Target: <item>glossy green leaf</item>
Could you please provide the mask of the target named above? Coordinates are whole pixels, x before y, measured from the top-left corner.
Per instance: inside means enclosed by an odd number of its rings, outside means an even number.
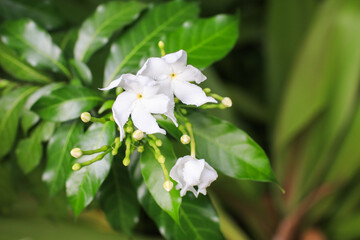
[[[181,28],[171,33],[166,37],[165,44],[165,49],[167,53],[175,52],[181,49],[185,50],[188,55],[188,64],[194,65],[195,67],[204,68],[221,59],[233,48],[238,38],[238,34],[239,22],[237,17],[228,15],[218,15],[208,19],[199,19],[187,22],[185,22]]]
[[[58,128],[55,133],[51,138],[47,147],[47,160],[46,167],[42,176],[42,180],[45,181],[49,189],[50,194],[54,195],[60,191],[65,185],[66,180],[69,176],[72,171],[71,167],[72,167],[73,158],[70,154],[71,149],[74,148],[75,145],[83,132],[83,124],[77,121],[69,123],[65,123]]]
[[[79,36],[75,46],[74,53],[75,59],[84,62],[86,62],[95,51],[103,46],[107,43],[114,32],[121,29],[125,26],[133,21],[138,17],[140,12],[146,7],[146,5],[135,1],[129,2],[118,2],[117,1],[106,3],[98,6],[94,14],[83,23],[79,31]]]
[[[53,43],[50,35],[42,29],[34,22],[32,20],[24,19],[14,21],[8,21],[3,24],[0,29],[1,39],[4,44],[9,48],[15,51],[20,58],[28,63],[32,66],[39,69],[46,69],[57,72],[61,72],[69,77],[70,74],[66,66],[66,63],[60,48]]]
[[[107,101],[102,105],[98,111],[99,114],[101,114],[107,110],[112,108],[113,104],[115,101],[113,100],[109,100]]]
[[[120,161],[114,161],[111,169],[109,174],[107,178],[100,188],[100,203],[108,221],[115,230],[118,230],[123,232],[130,236],[135,225],[138,223],[139,219],[140,207],[136,197],[136,192],[130,181],[128,173],[125,168]]]
[[[146,212],[156,223],[161,234],[167,239],[174,239],[178,240],[189,239],[224,239],[220,231],[219,223],[219,219],[208,197],[200,195],[197,199],[190,194],[183,197],[181,206],[179,210],[180,224],[178,224],[164,211],[157,204],[148,190],[142,176],[140,162],[136,153],[134,154],[129,168],[131,179],[137,191],[138,200]]]
[[[30,95],[27,100],[25,105],[25,109],[31,109],[31,108],[42,96],[49,95],[51,92],[64,86],[64,84],[62,83],[52,83],[50,84],[49,84],[40,88]]]
[[[52,92],[48,95],[43,96],[33,105],[32,110],[38,114],[42,118],[49,121],[55,121],[59,122],[74,119],[79,117],[82,112],[90,110],[100,102],[103,100],[96,92],[87,88],[74,86],[66,86]]]
[[[145,149],[140,158],[141,165],[141,169],[144,180],[147,187],[157,204],[175,220],[173,221],[179,222],[179,209],[181,202],[181,198],[178,190],[174,188],[169,192],[164,189],[163,184],[165,180],[161,166],[156,159],[152,150],[149,146],[145,146]],[[177,159],[174,152],[172,148],[171,142],[165,137],[158,135],[159,139],[161,139],[163,143],[160,149],[162,155],[166,158],[165,165],[169,171],[174,166]],[[176,183],[174,181],[174,186]]]
[[[21,116],[21,126],[23,131],[26,136],[28,131],[28,130],[38,122],[40,118],[39,117],[37,114],[32,111],[25,109],[24,109]]]
[[[70,65],[71,65],[74,71],[75,76],[81,80],[84,85],[91,86],[92,80],[92,74],[89,68],[85,63],[73,59],[70,60]]]
[[[20,140],[18,144],[15,152],[17,159],[18,164],[25,174],[26,174],[32,171],[40,162],[42,155],[42,146],[41,141],[36,134],[32,134],[31,137],[24,139]]]
[[[201,113],[191,113],[188,117],[193,126],[193,130],[195,137],[197,157],[205,159],[211,166],[227,175],[238,179],[278,183],[272,171],[268,158],[265,153],[257,143],[252,139],[247,134],[230,123]],[[167,131],[178,139],[180,138],[181,134],[169,121],[157,120]]]
[[[51,1],[42,1],[20,0],[0,0],[0,14],[2,18],[7,19],[11,19],[30,18],[39,24],[47,29],[53,29],[62,26],[65,22],[63,18],[57,13],[54,7],[51,3]]]
[[[32,134],[38,135],[37,136],[40,140],[41,141],[46,142],[50,139],[54,132],[56,123],[52,122],[44,121],[42,121],[34,130]]]
[[[148,52],[150,47],[156,47],[161,36],[174,30],[180,26],[184,21],[189,20],[197,16],[199,10],[196,3],[188,3],[180,1],[173,1],[171,2],[162,4],[152,8],[130,29],[114,43],[112,44],[109,56],[106,63],[104,81],[103,85],[106,86],[119,75],[123,73],[134,73],[139,69],[141,61],[145,60],[144,57]]]
[[[66,182],[66,193],[71,206],[74,211],[75,216],[78,216],[83,209],[92,201],[100,186],[108,175],[111,166],[112,158],[112,154],[107,154],[103,159],[83,168],[78,171],[73,171],[70,175]],[[81,138],[76,146],[74,146],[84,150],[88,150],[100,148],[101,146],[111,144],[115,137],[115,122],[108,122],[104,124],[97,123],[91,126]],[[85,155],[76,160],[76,162],[82,162],[90,160],[96,157],[99,154],[95,154],[91,155]]]
[[[13,145],[17,131],[19,119],[19,117],[23,109],[25,102],[29,95],[37,89],[36,87],[20,87],[9,93],[3,96],[0,100],[0,147],[1,145],[0,152],[0,158],[7,154],[11,149]]]
[[[9,74],[17,79],[30,82],[39,83],[46,83],[51,82],[51,79],[28,64],[20,59],[13,51],[9,49],[0,42],[0,64],[3,69]]]

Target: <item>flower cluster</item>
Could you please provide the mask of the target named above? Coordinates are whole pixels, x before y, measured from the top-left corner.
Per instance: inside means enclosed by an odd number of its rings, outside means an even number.
[[[169,191],[174,187],[170,177],[178,183],[176,188],[181,190],[179,195],[184,196],[189,190],[197,197],[199,193],[206,194],[206,189],[218,176],[215,170],[203,159],[198,160],[195,156],[195,141],[192,126],[186,116],[186,106],[193,105],[206,109],[217,107],[222,109],[231,106],[231,100],[215,94],[211,94],[209,89],[203,89],[197,85],[207,79],[199,69],[187,64],[187,54],[183,49],[177,52],[157,57],[149,58],[136,74],[124,74],[112,82],[106,87],[100,90],[108,90],[119,87],[123,90],[117,97],[112,107],[113,114],[110,120],[115,121],[119,128],[120,135],[112,145],[104,146],[100,149],[84,151],[77,148],[73,149],[71,153],[74,157],[79,157],[85,154],[91,154],[104,151],[99,157],[87,162],[74,164],[73,169],[77,170],[100,159],[110,151],[115,156],[122,142],[124,142],[126,147],[125,157],[123,163],[126,167],[130,162],[130,154],[137,148],[138,153],[143,151],[145,142],[151,147],[155,157],[161,166],[165,177],[164,189]],[[161,152],[162,141],[152,134],[158,133],[166,134],[165,130],[159,126],[154,115],[159,115],[170,119],[182,133],[180,141],[184,144],[190,144],[191,155],[179,158],[169,174],[165,166],[165,158]],[[105,118],[94,118],[88,113],[83,113],[80,118],[85,122],[93,121],[100,122],[107,122]],[[159,46],[164,54],[162,41]],[[221,102],[218,105],[217,100]]]

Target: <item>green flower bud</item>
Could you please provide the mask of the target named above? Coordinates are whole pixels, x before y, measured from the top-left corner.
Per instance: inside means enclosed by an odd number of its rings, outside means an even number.
[[[82,156],[83,154],[81,149],[79,148],[73,148],[70,152],[71,156],[75,157],[73,158],[78,158]]]
[[[83,122],[86,123],[90,121],[91,119],[91,114],[88,112],[83,112],[80,117]]]

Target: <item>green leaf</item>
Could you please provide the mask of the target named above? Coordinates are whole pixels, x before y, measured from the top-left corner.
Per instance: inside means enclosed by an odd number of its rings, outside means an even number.
[[[79,36],[75,46],[74,53],[75,59],[86,63],[90,57],[95,51],[103,46],[107,43],[114,32],[121,29],[125,26],[133,21],[138,17],[140,12],[146,7],[146,5],[138,2],[110,2],[98,6],[94,14],[83,23],[79,31]]]
[[[52,122],[42,121],[34,130],[32,134],[36,134],[40,141],[47,142],[51,137],[54,132],[56,123]]]
[[[140,208],[136,196],[136,192],[131,183],[129,177],[128,173],[125,168],[120,161],[114,161],[113,165],[107,178],[102,185],[100,189],[100,203],[108,221],[114,229],[119,230],[125,233],[129,236],[131,236],[132,230],[139,220]]]
[[[20,59],[21,58],[17,57],[15,53],[6,47],[0,41],[0,64],[5,71],[12,76],[20,80],[37,83],[46,83],[51,82],[51,79],[28,64]]]
[[[115,101],[113,100],[107,100],[100,108],[98,111],[99,114],[101,114],[107,110],[112,108],[113,104]]]
[[[141,165],[141,169],[144,180],[147,187],[157,204],[175,220],[173,221],[179,222],[179,209],[181,202],[181,198],[178,190],[173,189],[169,192],[164,189],[163,184],[165,181],[161,165],[158,162],[153,153],[151,148],[146,145],[144,151],[141,155],[140,159]],[[160,149],[162,155],[166,158],[165,165],[169,171],[175,165],[177,158],[172,148],[171,142],[165,137],[158,135],[158,138],[162,140],[162,145]]]
[[[17,159],[18,164],[25,174],[26,174],[32,171],[40,162],[42,155],[42,146],[41,141],[36,134],[32,134],[30,138],[28,138],[20,140],[15,152]]]
[[[217,118],[205,115],[201,113],[191,113],[188,117],[193,126],[193,130],[196,144],[196,151],[198,158],[203,158],[213,167],[228,176],[243,180],[249,180],[265,182],[272,182],[277,184],[277,180],[273,174],[268,158],[259,145],[244,132],[230,123]],[[158,120],[161,126],[178,139],[180,138],[181,134],[169,121]]]
[[[52,42],[51,36],[37,25],[36,23],[31,20],[25,19],[15,21],[8,21],[3,24],[0,29],[1,37],[2,42],[8,47],[16,52],[19,57],[24,60],[32,66],[39,69],[46,69],[57,72],[63,72],[67,77],[71,77],[66,65],[66,63],[60,48]]]
[[[38,122],[40,118],[39,117],[37,114],[32,111],[25,109],[24,109],[21,116],[21,126],[25,135],[27,135],[28,130]]]
[[[100,102],[104,99],[98,95],[98,93],[90,89],[82,87],[74,86],[66,86],[52,92],[48,95],[42,97],[33,105],[32,110],[38,114],[42,118],[49,121],[55,121],[59,122],[74,119],[79,117],[82,112],[90,110]]]
[[[198,19],[184,23],[182,27],[174,32],[170,33],[166,38],[165,43],[165,49],[167,53],[175,52],[181,49],[185,50],[188,55],[188,63],[199,68],[204,68],[221,59],[232,49],[238,38],[239,21],[237,17],[228,15],[218,15],[208,19]]]
[[[161,36],[174,30],[179,27],[180,24],[197,16],[199,9],[196,3],[188,3],[180,1],[174,1],[159,5],[152,8],[130,29],[114,43],[112,44],[110,54],[107,60],[105,68],[104,86],[106,86],[119,75],[123,73],[134,73],[139,69],[140,63],[148,52],[150,47],[156,46]]]
[[[13,145],[17,131],[18,126],[19,116],[22,110],[26,100],[29,95],[37,89],[37,87],[20,87],[9,93],[3,96],[0,100],[0,147],[1,145],[0,152],[0,158],[7,154],[11,149]]]
[[[111,166],[112,158],[112,154],[107,154],[103,159],[83,168],[78,171],[73,171],[66,182],[66,193],[71,206],[74,211],[75,216],[78,216],[83,209],[92,201],[100,186],[108,175]],[[115,137],[115,126],[114,122],[108,122],[104,124],[97,123],[92,125],[81,138],[77,146],[81,149],[88,150],[100,148],[101,146],[111,144]],[[85,155],[79,158],[76,162],[82,162],[90,160],[96,157],[99,154],[95,154],[91,155]]]
[[[31,108],[42,96],[49,95],[51,92],[64,86],[64,84],[62,83],[52,83],[38,89],[38,90],[31,94],[27,100],[25,105],[25,109],[31,109]]]
[[[50,195],[56,195],[65,185],[66,180],[69,176],[72,171],[71,167],[72,165],[72,157],[70,154],[71,149],[74,147],[83,132],[83,124],[76,121],[69,123],[65,123],[58,128],[55,133],[51,138],[47,147],[47,160],[46,167],[42,176],[42,180],[46,183],[49,188]]]
[[[140,162],[136,153],[132,157],[131,163],[129,167],[130,176],[133,183],[137,190],[138,200],[146,212],[156,223],[161,234],[167,239],[174,239],[178,240],[189,239],[224,239],[220,231],[219,223],[219,219],[208,197],[200,195],[197,199],[190,194],[183,197],[181,206],[179,210],[180,225],[175,222],[168,214],[159,207],[148,190],[142,176]]]
[[[13,0],[0,0],[0,14],[2,18],[9,19],[31,18],[36,22],[47,29],[53,29],[62,26],[65,22],[63,18],[58,14],[53,6],[50,1],[45,1]]]
[[[74,59],[70,59],[70,64],[74,71],[76,77],[80,79],[84,85],[91,86],[92,80],[92,74],[89,68],[85,63],[78,61]]]

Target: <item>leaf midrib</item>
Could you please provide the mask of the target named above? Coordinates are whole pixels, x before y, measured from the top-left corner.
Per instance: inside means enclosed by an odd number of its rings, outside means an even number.
[[[84,97],[69,99],[68,99],[64,101],[56,103],[58,104],[53,104],[49,105],[46,107],[41,108],[41,110],[47,109],[45,110],[47,111],[51,109],[56,108],[59,106],[64,104],[68,102],[74,101],[79,102],[91,100],[96,100],[100,101],[103,100],[99,97],[95,97],[95,96],[93,97]],[[62,98],[58,98],[62,100],[64,99]]]
[[[113,80],[118,73],[137,52],[148,42],[154,37],[163,29],[173,21],[185,12],[186,12],[190,5],[189,5],[182,10],[183,11],[178,11],[176,15],[175,13],[166,23],[166,21],[160,25],[151,33],[145,38],[137,45],[133,48],[130,52],[118,66],[110,77],[110,78],[105,81],[108,82],[109,82]]]

